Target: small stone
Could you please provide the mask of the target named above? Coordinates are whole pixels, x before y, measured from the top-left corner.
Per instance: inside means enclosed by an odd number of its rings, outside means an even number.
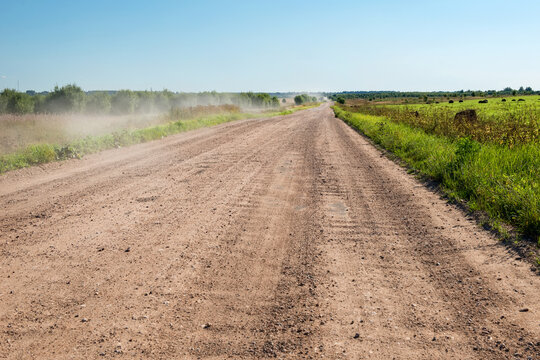
[[[354,339],[358,339],[360,337],[359,333],[356,333],[353,337]]]
[[[527,312],[530,310],[527,308],[522,308],[524,309],[520,309],[519,312]]]
[[[202,327],[203,329],[207,329],[211,327],[211,324],[207,323],[203,324]]]
[[[85,323],[89,321],[87,318],[83,318],[82,317],[81,322]]]
[[[123,251],[127,253],[128,252],[130,252],[131,248],[130,250],[130,247],[127,248]]]

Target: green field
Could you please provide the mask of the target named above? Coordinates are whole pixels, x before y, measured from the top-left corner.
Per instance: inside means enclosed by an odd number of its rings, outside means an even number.
[[[512,225],[526,235],[540,242],[540,105],[539,96],[524,96],[522,102],[502,101],[498,98],[488,99],[488,104],[479,104],[477,99],[452,104],[446,103],[395,105],[387,104],[377,105],[355,102],[333,107],[336,115],[371,138],[378,144],[392,152],[421,174],[440,183],[445,191],[453,198],[467,200],[471,209],[483,211],[489,215],[495,225],[505,222]],[[454,119],[457,112],[467,109],[477,110],[477,120],[462,123]]]
[[[385,116],[399,122],[424,129],[427,133],[454,138],[467,137],[480,142],[497,144],[511,147],[521,144],[540,141],[540,96],[524,96],[517,98],[507,98],[505,103],[501,98],[490,98],[487,103],[480,103],[478,99],[465,101],[461,104],[454,99],[454,103],[445,102],[426,104],[406,104],[402,105],[388,104],[376,105],[364,102],[352,102],[344,105],[344,109],[371,115]],[[476,112],[474,121],[456,121],[455,117],[458,112],[470,109]]]

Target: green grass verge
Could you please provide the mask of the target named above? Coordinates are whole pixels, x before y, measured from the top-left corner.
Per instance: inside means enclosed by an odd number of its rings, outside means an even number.
[[[334,106],[334,111],[337,116],[401,159],[410,167],[422,174],[440,183],[442,187],[451,197],[467,200],[471,209],[485,211],[496,223],[501,220],[511,224],[540,244],[540,145],[532,143],[518,146],[511,149],[491,144],[482,144],[465,138],[454,140],[441,136],[431,135],[420,129],[394,122],[382,117],[344,111],[339,106]]]
[[[0,156],[0,173],[44,163],[73,158],[80,158],[85,155],[116,147],[122,147],[162,138],[174,134],[242,119],[269,117],[291,114],[317,105],[297,107],[281,111],[258,113],[232,113],[206,116],[188,120],[173,121],[166,124],[128,131],[124,131],[98,136],[91,136],[66,144],[39,144],[31,145],[17,152]]]

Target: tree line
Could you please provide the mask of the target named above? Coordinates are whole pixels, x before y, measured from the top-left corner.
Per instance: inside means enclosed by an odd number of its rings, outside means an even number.
[[[448,91],[424,92],[379,91],[349,91],[334,93],[327,93],[326,96],[335,101],[339,99],[362,99],[371,100],[393,98],[413,98],[424,99],[430,97],[443,97],[450,98],[494,96],[529,95],[540,95],[540,91],[536,91],[529,87],[523,87],[523,86],[518,89],[513,89],[509,86],[502,90],[470,90]]]
[[[312,97],[306,94],[302,94],[294,97],[294,101],[296,105],[301,105],[307,103],[316,102],[317,100],[317,98],[316,97]]]
[[[160,91],[133,91],[129,90],[85,92],[74,83],[60,87],[56,86],[51,92],[38,94],[33,91],[19,92],[12,89],[5,89],[0,94],[0,113],[18,114],[39,113],[74,113],[107,114],[154,113],[169,111],[173,108],[178,108],[202,105],[220,105],[231,104],[246,108],[272,108],[279,107],[279,101],[277,97],[264,93],[220,93],[216,92],[186,93],[177,93],[166,90]]]

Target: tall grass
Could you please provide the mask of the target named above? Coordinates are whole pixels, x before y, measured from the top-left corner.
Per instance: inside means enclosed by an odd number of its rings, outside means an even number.
[[[270,111],[255,113],[242,113],[238,107],[233,105],[223,105],[219,106],[201,106],[179,109],[172,109],[168,114],[161,116],[157,121],[162,122],[169,120],[164,123],[137,129],[120,129],[116,131],[99,135],[91,135],[58,144],[51,143],[31,144],[10,153],[0,155],[0,173],[34,165],[59,160],[78,158],[88,154],[116,147],[122,147],[162,138],[174,134],[242,119],[268,117],[282,115],[287,115],[297,111],[316,106],[301,106],[282,111]],[[51,139],[57,139],[56,135],[52,132]]]
[[[220,106],[199,106],[180,108],[172,108],[169,112],[161,114],[102,115],[66,114],[35,114],[13,115],[8,114],[0,115],[0,155],[12,153],[34,144],[67,144],[89,136],[99,136],[127,130],[133,130],[165,124],[174,121],[191,119],[218,114],[232,114],[242,112],[238,106],[230,105]]]
[[[439,182],[451,196],[467,200],[472,209],[484,211],[496,220],[503,220],[513,225],[526,234],[540,242],[540,146],[534,142],[518,144],[511,148],[491,143],[482,143],[466,138],[453,138],[434,134],[404,122],[390,120],[386,117],[346,111],[335,105],[334,110],[337,116],[369,137],[376,143],[389,150],[403,160],[412,168],[424,175]]]

